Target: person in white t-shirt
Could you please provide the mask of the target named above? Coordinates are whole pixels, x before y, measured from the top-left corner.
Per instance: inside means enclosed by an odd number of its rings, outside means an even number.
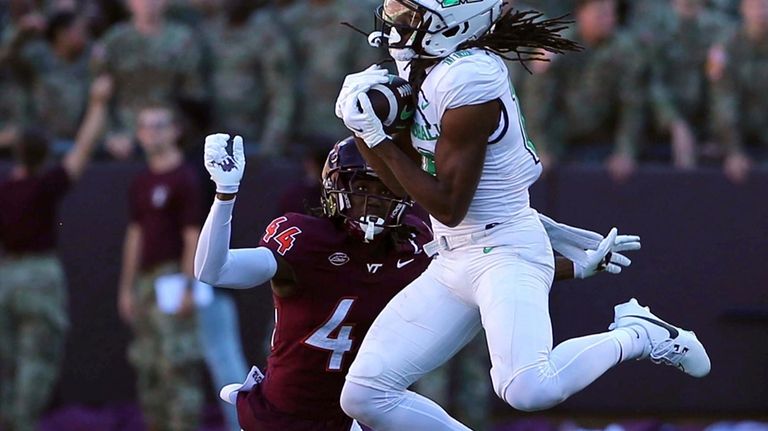
[[[386,136],[365,92],[373,85],[387,81],[387,71],[376,66],[347,77],[336,104],[336,115],[356,134],[358,147],[388,187],[409,195],[430,213],[435,239],[425,251],[439,253],[425,272],[395,297],[376,319],[348,373],[340,401],[345,413],[378,431],[437,430],[468,430],[435,403],[406,389],[423,375],[443,364],[484,328],[492,364],[490,373],[495,393],[514,408],[529,411],[549,408],[565,400],[620,362],[644,358],[674,366],[697,378],[708,374],[711,365],[704,348],[692,332],[667,324],[633,299],[615,307],[615,318],[608,332],[568,340],[554,347],[547,298],[554,273],[552,246],[537,214],[529,205],[528,189],[541,174],[541,163],[525,131],[521,111],[501,56],[512,51],[518,56],[542,49],[557,53],[579,48],[559,35],[565,24],[559,20],[541,21],[532,13],[502,10],[502,0],[385,0],[377,12],[383,27],[368,40],[385,42],[401,73],[414,86],[417,108],[410,134]]]

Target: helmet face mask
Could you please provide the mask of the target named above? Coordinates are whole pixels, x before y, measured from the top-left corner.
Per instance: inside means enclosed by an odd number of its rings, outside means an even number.
[[[395,197],[383,184],[359,153],[352,137],[336,144],[329,154],[323,173],[323,190],[322,203],[324,214],[329,217],[341,217],[352,234],[362,236],[368,242],[387,228],[396,228],[402,226],[401,219],[406,209],[412,205],[411,199]]]
[[[384,0],[384,4],[376,9],[376,16],[380,26],[379,30],[381,34],[388,35],[385,39],[394,59],[404,60],[406,56],[396,52],[410,49],[414,51],[412,58],[442,58],[457,50],[461,44],[478,38],[487,32],[501,16],[502,0]]]

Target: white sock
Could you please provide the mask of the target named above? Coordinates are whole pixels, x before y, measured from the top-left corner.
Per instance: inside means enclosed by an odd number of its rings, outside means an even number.
[[[621,348],[622,353],[620,358],[620,362],[639,358],[643,356],[645,348],[648,342],[646,332],[642,330],[639,330],[630,326],[615,329],[611,332],[616,338]]]

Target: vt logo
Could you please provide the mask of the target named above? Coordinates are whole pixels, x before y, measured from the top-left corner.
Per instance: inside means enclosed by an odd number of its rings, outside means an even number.
[[[384,264],[376,263],[372,263],[374,264],[369,263],[368,265],[367,263],[367,268],[369,272],[370,273],[375,274],[383,265]]]

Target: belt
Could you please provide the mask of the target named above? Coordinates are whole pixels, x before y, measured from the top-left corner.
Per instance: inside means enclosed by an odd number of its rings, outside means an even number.
[[[441,250],[449,251],[457,248],[463,246],[476,243],[480,239],[484,238],[490,234],[490,230],[497,226],[501,225],[503,223],[490,223],[485,226],[483,230],[461,235],[445,235],[436,238],[424,245],[423,249],[428,256],[432,256],[436,254]]]

